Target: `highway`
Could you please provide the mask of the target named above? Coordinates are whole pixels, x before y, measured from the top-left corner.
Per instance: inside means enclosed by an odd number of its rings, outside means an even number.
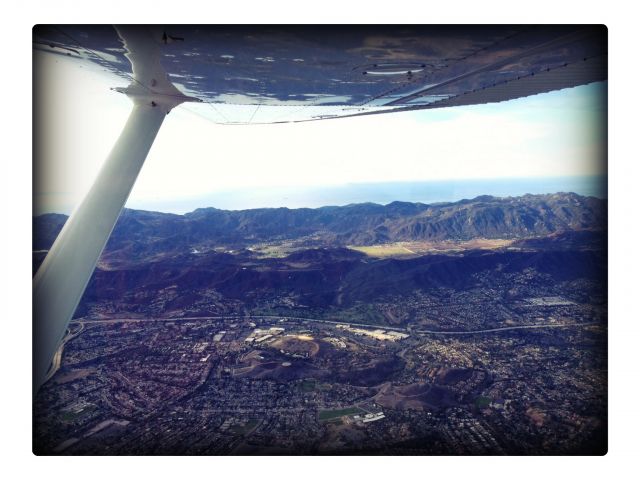
[[[598,325],[598,322],[582,323],[553,323],[529,325],[510,326],[476,330],[447,331],[429,330],[411,330],[406,328],[367,324],[303,317],[265,315],[255,316],[257,315],[245,316],[231,315],[233,316],[226,316],[188,317],[172,318],[151,318],[137,319],[129,318],[96,320],[78,319],[71,322],[72,324],[76,323],[83,324],[103,324],[137,322],[168,322],[202,320],[278,320],[284,318],[291,320],[296,320],[319,323],[338,325],[338,324],[361,327],[429,335],[462,335],[494,333],[513,330],[530,329],[559,328],[581,327]]]
[[[80,327],[77,331],[73,333],[69,329],[61,342],[53,357],[51,367],[47,373],[44,379],[43,384],[47,382],[51,378],[52,378],[59,369],[61,365],[62,356],[65,344],[72,339],[78,336],[84,330],[85,326],[83,322],[78,322]]]
[[[586,326],[599,325],[595,322],[591,322],[589,323],[562,323],[544,324],[530,325],[512,326],[478,330],[460,331],[442,331],[420,330],[414,330],[413,332],[422,334],[445,335],[455,335],[480,334],[498,332],[511,330],[530,329],[555,328],[582,327]]]

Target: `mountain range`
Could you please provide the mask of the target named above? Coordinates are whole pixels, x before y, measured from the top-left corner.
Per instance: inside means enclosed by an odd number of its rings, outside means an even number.
[[[149,316],[214,315],[254,311],[282,311],[324,312],[367,305],[390,298],[406,299],[416,292],[463,291],[480,287],[522,296],[526,290],[548,295],[556,295],[558,285],[565,285],[575,298],[603,297],[607,266],[606,237],[607,201],[568,193],[507,198],[484,196],[452,203],[426,205],[421,203],[361,204],[313,209],[266,209],[229,211],[207,208],[181,215],[125,209],[119,220],[76,312],[76,316],[142,315]],[[65,215],[49,214],[34,218],[34,272],[67,219]],[[427,250],[408,256],[380,258],[352,247],[391,244],[395,242],[426,242]],[[485,249],[472,243],[458,250],[431,249],[430,245],[457,245],[473,239],[508,239],[508,243]],[[276,250],[265,256],[264,245]],[[518,278],[526,279],[520,288]]]
[[[585,197],[571,193],[499,198],[488,195],[452,203],[429,204],[396,202],[385,205],[370,203],[297,209],[271,208],[231,211],[212,208],[202,208],[183,215],[125,209],[112,234],[105,252],[127,249],[132,256],[162,251],[179,251],[199,245],[228,245],[245,246],[257,243],[289,239],[308,239],[318,245],[344,246],[349,245],[367,245],[403,241],[469,240],[476,238],[495,238],[512,239],[543,236],[565,231],[604,229],[606,223],[607,201],[593,197]],[[51,246],[67,217],[60,214],[46,214],[34,218],[34,250],[46,250]]]

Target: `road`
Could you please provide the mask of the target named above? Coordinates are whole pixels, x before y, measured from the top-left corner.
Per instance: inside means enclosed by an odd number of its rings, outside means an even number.
[[[240,316],[234,315],[232,316],[183,317],[177,318],[152,318],[136,319],[130,318],[114,319],[94,320],[80,319],[72,321],[71,323],[88,324],[103,324],[137,322],[159,322],[163,321],[168,322],[202,320],[273,320],[285,318],[291,320],[297,320],[317,323],[321,323],[338,325],[338,324],[395,331],[431,335],[463,335],[493,333],[513,330],[528,329],[561,328],[580,327],[597,325],[600,324],[596,322],[584,323],[554,323],[500,327],[476,330],[452,331],[422,330],[411,330],[406,328],[367,324],[303,317],[264,315]]]
[[[557,328],[580,327],[598,325],[596,322],[590,322],[588,323],[564,323],[542,324],[532,325],[512,326],[478,330],[460,331],[442,331],[420,330],[414,330],[415,333],[439,335],[455,335],[478,334],[497,332],[512,330],[527,329]]]
[[[84,323],[78,321],[80,327],[77,331],[72,333],[69,329],[66,335],[61,342],[59,347],[56,351],[52,360],[52,365],[45,378],[43,384],[47,382],[51,378],[52,378],[59,369],[61,365],[62,356],[65,344],[72,339],[76,337],[81,334],[85,327]]]

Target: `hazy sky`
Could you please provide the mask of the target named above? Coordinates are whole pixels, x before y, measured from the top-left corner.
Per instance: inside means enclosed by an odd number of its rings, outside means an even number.
[[[606,137],[602,99],[607,84],[599,83],[503,103],[294,124],[230,126],[216,125],[192,112],[192,106],[177,107],[165,120],[127,204],[131,207],[170,210],[173,203],[201,197],[220,191],[285,186],[316,186],[371,182],[518,177],[548,177],[603,174]],[[39,126],[36,139],[44,155],[37,169],[35,192],[36,213],[51,211],[69,213],[84,195],[119,134],[131,109],[131,103],[124,95],[111,91],[109,87],[126,85],[126,81],[107,76],[77,60],[38,52],[39,73],[47,78],[38,98]]]

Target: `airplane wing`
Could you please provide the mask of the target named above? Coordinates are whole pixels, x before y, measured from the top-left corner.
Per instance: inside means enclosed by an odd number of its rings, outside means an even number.
[[[283,123],[497,102],[607,80],[607,29],[603,25],[539,26],[534,25],[512,26],[212,26],[180,26],[126,27],[130,36],[141,30],[153,37],[155,45],[160,51],[160,61],[170,81],[181,94],[201,100],[202,104],[182,106],[218,124]],[[35,26],[34,31],[34,48],[58,54],[83,58],[97,64],[110,74],[130,80],[145,73],[133,71],[123,43],[114,28],[109,26]]]

